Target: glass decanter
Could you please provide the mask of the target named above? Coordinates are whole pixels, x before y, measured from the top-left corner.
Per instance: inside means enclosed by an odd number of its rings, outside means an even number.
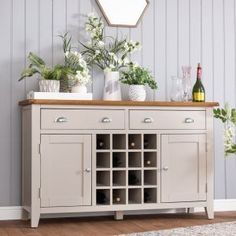
[[[175,76],[170,77],[172,78],[172,84],[170,94],[170,100],[173,101],[183,101],[183,97],[184,93],[183,88],[182,78],[177,77]]]
[[[192,101],[192,90],[191,73],[191,67],[189,66],[182,66],[183,77],[182,81],[183,89],[183,101]]]

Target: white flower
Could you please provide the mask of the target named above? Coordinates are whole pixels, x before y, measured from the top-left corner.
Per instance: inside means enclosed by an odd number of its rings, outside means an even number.
[[[125,57],[127,58],[124,58],[123,63],[125,65],[129,64],[130,62],[129,58]]]
[[[99,48],[103,48],[105,45],[106,44],[102,41],[98,41],[97,45]]]

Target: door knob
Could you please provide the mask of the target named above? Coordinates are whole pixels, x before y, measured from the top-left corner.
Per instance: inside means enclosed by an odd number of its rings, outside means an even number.
[[[85,172],[90,173],[91,171],[91,169],[90,168],[86,168],[85,171]]]
[[[164,171],[168,171],[170,169],[168,168],[170,167],[166,166],[161,169]]]

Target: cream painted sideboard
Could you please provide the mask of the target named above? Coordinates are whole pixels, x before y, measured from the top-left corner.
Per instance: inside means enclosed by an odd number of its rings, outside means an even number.
[[[124,101],[118,102],[96,101],[27,100],[20,102],[22,109],[22,195],[25,217],[31,219],[31,227],[37,227],[41,214],[100,212],[113,211],[116,219],[122,219],[125,211],[136,210],[185,208],[204,207],[209,219],[213,219],[214,215],[213,206],[213,176],[214,172],[213,143],[213,120],[212,109],[217,103],[134,102]]]

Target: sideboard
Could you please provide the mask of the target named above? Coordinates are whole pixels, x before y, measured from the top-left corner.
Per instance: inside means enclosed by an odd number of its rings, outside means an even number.
[[[214,219],[213,200],[213,182],[214,168],[213,145],[213,107],[219,105],[215,102],[199,103],[166,102],[96,101],[36,100],[25,100],[20,103],[22,110],[22,202],[25,215],[31,219],[31,227],[38,227],[39,219],[42,214],[93,212],[114,212],[116,219],[122,219],[126,211],[134,210],[191,208],[198,207],[205,208],[208,218]]]

